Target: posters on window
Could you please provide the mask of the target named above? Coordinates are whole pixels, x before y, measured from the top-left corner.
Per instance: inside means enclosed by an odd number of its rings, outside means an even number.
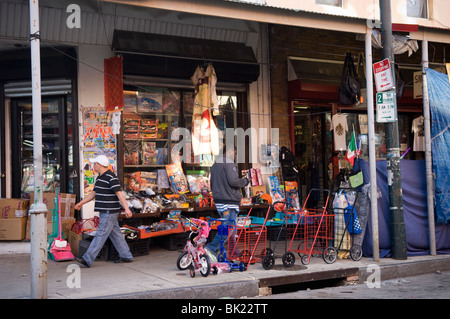
[[[92,165],[89,160],[99,155],[104,155],[109,159],[111,163],[109,167],[113,172],[117,173],[116,154],[116,138],[113,132],[113,126],[111,114],[106,111],[103,107],[82,107],[83,126],[82,131],[82,139],[81,143],[83,147],[82,170],[83,168],[84,197],[93,191],[95,180],[95,172]]]

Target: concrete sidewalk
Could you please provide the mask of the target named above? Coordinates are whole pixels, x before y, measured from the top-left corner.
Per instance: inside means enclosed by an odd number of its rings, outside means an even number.
[[[373,272],[374,267],[379,270],[380,280],[385,280],[433,272],[450,270],[450,255],[410,257],[406,260],[401,261],[385,258],[375,264],[371,258],[363,258],[357,262],[350,260],[338,260],[332,264],[327,264],[320,258],[311,258],[309,265],[305,266],[297,259],[293,267],[285,269],[280,258],[276,259],[274,270],[264,270],[261,263],[251,264],[245,272],[236,271],[203,277],[199,274],[191,278],[188,271],[177,270],[176,261],[181,252],[168,250],[152,245],[149,255],[136,257],[134,262],[116,264],[109,261],[96,261],[92,268],[85,268],[74,261],[56,262],[49,259],[47,274],[48,299],[115,298],[120,299],[169,298],[186,299],[208,299],[253,297],[263,293],[270,293],[271,287],[293,284],[302,282],[342,278],[364,282]],[[0,299],[30,299],[30,264],[29,243],[0,243]]]

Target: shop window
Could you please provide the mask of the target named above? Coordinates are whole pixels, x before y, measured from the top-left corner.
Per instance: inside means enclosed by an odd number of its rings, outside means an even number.
[[[428,0],[407,0],[407,15],[408,17],[421,18],[428,18]]]
[[[318,4],[323,5],[327,5],[339,7],[342,7],[342,0],[315,0],[315,3]]]
[[[134,191],[144,190],[148,187],[155,189],[167,188],[161,184],[167,164],[181,163],[185,172],[191,175],[202,175],[208,178],[209,172],[209,167],[213,164],[215,159],[213,155],[202,155],[194,156],[191,147],[192,140],[190,135],[192,128],[192,118],[194,103],[194,89],[144,86],[126,86],[124,93],[124,108],[122,114],[121,137],[118,143],[119,147],[118,156],[123,170],[119,169],[119,174],[123,173],[123,180],[125,188]],[[238,103],[237,92],[227,92],[217,91],[220,114],[215,118],[218,129],[223,131],[227,128],[234,128],[238,126],[237,119]],[[180,145],[184,147],[179,149]]]

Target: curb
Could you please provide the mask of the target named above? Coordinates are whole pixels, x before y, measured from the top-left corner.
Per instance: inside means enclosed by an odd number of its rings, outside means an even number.
[[[439,259],[436,259],[424,261],[417,261],[413,263],[408,263],[406,262],[397,264],[385,265],[380,265],[380,273],[382,281],[405,277],[414,276],[441,271],[450,271],[450,260],[447,258],[443,258],[435,257]],[[368,267],[363,267],[359,269],[359,283],[363,283],[367,281],[368,277],[374,272]],[[377,266],[379,265],[373,264]]]
[[[259,292],[259,280],[250,280],[248,281],[244,281],[205,285],[201,285],[182,288],[177,288],[155,291],[150,291],[146,292],[104,296],[102,296],[92,299],[174,299],[215,299],[234,298],[238,299],[242,297],[249,297],[258,296]]]

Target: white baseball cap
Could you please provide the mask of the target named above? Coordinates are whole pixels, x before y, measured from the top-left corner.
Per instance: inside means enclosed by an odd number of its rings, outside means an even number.
[[[94,164],[96,162],[105,167],[108,167],[110,163],[106,156],[104,155],[98,155],[98,156],[92,159],[89,159],[90,162]]]

